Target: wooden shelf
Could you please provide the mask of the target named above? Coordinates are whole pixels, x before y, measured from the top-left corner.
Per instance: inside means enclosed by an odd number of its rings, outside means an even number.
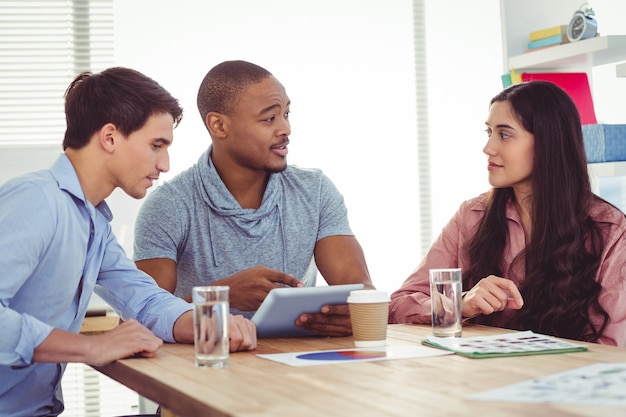
[[[609,64],[626,60],[626,35],[609,35],[551,47],[510,57],[508,61],[511,68],[518,72],[529,70],[546,70],[565,69],[579,67],[588,67]],[[626,66],[622,63],[622,71],[626,73]]]

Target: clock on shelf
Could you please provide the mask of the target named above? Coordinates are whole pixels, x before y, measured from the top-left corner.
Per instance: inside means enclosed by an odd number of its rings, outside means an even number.
[[[567,30],[567,36],[570,42],[574,42],[595,37],[597,33],[597,22],[595,18],[595,12],[589,7],[584,9],[581,5],[581,8],[575,12],[569,23]]]

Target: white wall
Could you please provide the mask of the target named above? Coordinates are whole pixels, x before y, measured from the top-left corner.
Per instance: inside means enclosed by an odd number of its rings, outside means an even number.
[[[481,152],[486,140],[485,123],[490,99],[501,90],[501,44],[499,4],[498,0],[483,0],[479,2],[471,2],[460,0],[426,0],[430,129],[432,194],[433,235],[438,235],[441,229],[458,208],[462,201],[488,190],[486,156]]]
[[[263,66],[280,78],[292,100],[292,129],[289,162],[306,167],[320,167],[334,180],[346,199],[352,227],[363,247],[374,282],[380,289],[395,290],[420,261],[414,71],[413,60],[412,1],[406,0],[387,2],[368,0],[321,0],[314,2],[296,2],[287,0],[249,1],[180,0],[174,3],[164,0],[116,1],[116,64],[136,68],[157,80],[180,100],[186,111],[181,125],[177,128],[171,153],[172,167],[167,179],[194,163],[210,141],[194,104],[200,80],[211,67],[224,60],[245,59]],[[433,231],[436,235],[461,201],[486,188],[486,173],[482,161],[483,125],[489,98],[499,90],[500,63],[499,14],[497,0],[477,2],[426,0],[431,112],[430,117],[433,184]],[[456,35],[464,30],[472,36]]]

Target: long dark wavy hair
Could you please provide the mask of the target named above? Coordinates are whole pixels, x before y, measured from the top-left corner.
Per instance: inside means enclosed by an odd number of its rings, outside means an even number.
[[[597,341],[607,325],[609,315],[599,302],[601,286],[595,279],[600,263],[604,242],[601,231],[590,215],[591,204],[597,197],[592,192],[588,174],[586,157],[580,119],[575,104],[561,88],[550,82],[532,81],[511,86],[494,97],[490,103],[508,101],[517,119],[526,130],[534,135],[534,160],[531,181],[532,186],[531,209],[532,232],[530,241],[523,252],[514,260],[509,270],[502,271],[503,250],[508,236],[507,219],[505,213],[507,202],[515,198],[513,188],[493,188],[490,192],[486,212],[466,247],[470,264],[464,271],[465,288],[471,288],[490,274],[505,277],[523,261],[526,273],[520,288],[524,301],[523,309],[517,311],[515,321],[509,327],[584,341]],[[590,320],[591,313],[599,314],[604,319],[597,328]],[[480,315],[476,321],[489,325],[494,315]]]

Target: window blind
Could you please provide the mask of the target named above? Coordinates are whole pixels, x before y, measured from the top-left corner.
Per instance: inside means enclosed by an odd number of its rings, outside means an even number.
[[[420,257],[425,256],[432,243],[432,222],[431,191],[430,146],[428,102],[428,80],[426,68],[427,56],[425,35],[426,15],[424,0],[413,0],[414,60],[415,71],[417,135],[418,153],[418,188],[420,205],[419,209],[420,227],[419,233],[420,239]]]
[[[99,71],[113,65],[113,0],[0,0],[0,144],[23,143],[39,144],[52,142],[61,143],[65,127],[63,94],[68,85],[77,74],[83,71]]]
[[[65,128],[64,105],[63,95],[69,83],[82,71],[98,72],[113,65],[113,0],[0,0],[0,153],[2,146],[58,144],[60,148]],[[95,417],[137,413],[139,398],[137,394],[88,366],[81,364],[69,364],[62,382],[66,408],[62,417]]]
[[[72,363],[68,365],[62,381],[65,409],[59,417],[106,417],[137,414],[140,410],[139,403],[140,399],[137,393],[129,389],[103,374],[84,364]]]

